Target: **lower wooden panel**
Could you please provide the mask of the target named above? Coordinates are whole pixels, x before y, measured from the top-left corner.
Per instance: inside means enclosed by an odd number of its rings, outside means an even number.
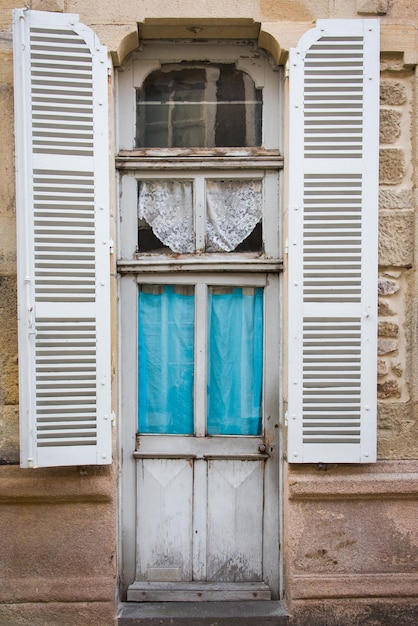
[[[193,469],[186,459],[148,459],[137,463],[137,482],[138,486],[137,499],[137,518],[138,522],[137,537],[137,580],[163,580],[158,578],[159,570],[164,570],[164,575],[173,574],[172,580],[190,580],[192,576],[192,556],[191,552],[192,518]]]
[[[251,582],[263,580],[262,561],[263,519],[263,472],[264,464],[261,460],[257,462],[238,460],[215,460],[209,462],[208,473],[208,495],[207,580],[214,582]]]

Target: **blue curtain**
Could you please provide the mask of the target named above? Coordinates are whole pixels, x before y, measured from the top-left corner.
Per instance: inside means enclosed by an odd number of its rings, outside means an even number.
[[[143,289],[139,293],[139,433],[192,434],[194,430],[193,423],[194,335],[194,294],[187,295],[184,289],[167,286],[150,289]]]
[[[212,288],[209,292],[209,305],[208,396],[207,432],[211,435],[257,435],[261,433],[262,423],[261,415],[263,355],[263,290],[236,288],[230,293]]]

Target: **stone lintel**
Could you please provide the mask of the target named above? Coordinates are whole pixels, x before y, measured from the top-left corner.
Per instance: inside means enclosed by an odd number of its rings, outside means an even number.
[[[145,18],[141,22],[126,24],[95,24],[94,29],[101,43],[107,46],[115,66],[122,66],[127,55],[138,47],[141,39],[208,39],[257,39],[260,46],[270,52],[277,63],[282,64],[286,62],[290,48],[295,47],[303,34],[315,26],[315,22],[298,21],[257,22],[251,18],[183,18]],[[418,35],[414,26],[382,24],[381,33],[381,53],[402,53],[405,65],[412,66],[418,64]]]
[[[196,39],[257,39],[261,25],[250,18],[226,18],[222,19],[216,18],[188,18],[145,18],[143,22],[139,24],[139,31],[140,39],[159,39],[163,38]]]

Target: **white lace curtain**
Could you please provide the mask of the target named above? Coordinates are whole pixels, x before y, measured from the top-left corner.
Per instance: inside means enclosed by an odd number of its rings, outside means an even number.
[[[206,240],[205,251],[210,252],[231,252],[247,238],[261,219],[262,213],[262,183],[258,180],[218,180],[206,180],[206,209],[205,224]],[[175,253],[189,253],[195,251],[193,190],[193,182],[180,180],[148,180],[140,182],[138,210],[138,218],[146,221],[163,244]]]

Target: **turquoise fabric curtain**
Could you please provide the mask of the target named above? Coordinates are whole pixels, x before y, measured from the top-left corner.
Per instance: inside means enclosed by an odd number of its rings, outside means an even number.
[[[262,425],[261,412],[262,394],[263,347],[263,289],[255,289],[235,288],[228,293],[221,289],[210,288],[209,293],[208,313],[209,321],[208,371],[208,401],[207,432],[211,435],[257,435],[261,433]]]
[[[212,435],[259,435],[262,427],[263,315],[263,290],[250,288],[209,288],[208,297],[207,434]],[[194,295],[192,287],[154,286],[143,286],[139,297],[139,433],[194,434],[193,408],[194,362]]]
[[[157,286],[141,288],[139,295],[139,433],[193,434],[194,334],[194,298],[193,289],[189,287]]]

